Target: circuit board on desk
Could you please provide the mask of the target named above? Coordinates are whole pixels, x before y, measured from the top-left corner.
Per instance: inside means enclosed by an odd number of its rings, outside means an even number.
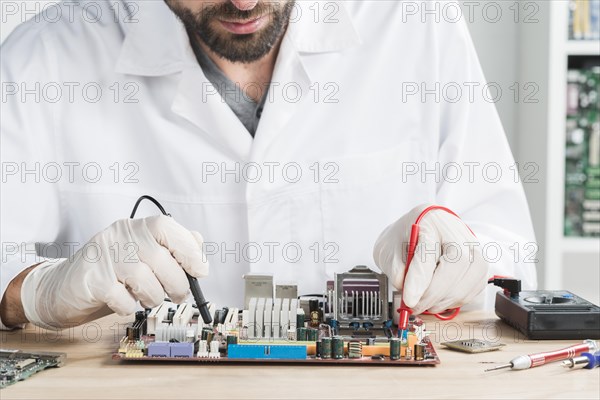
[[[239,349],[250,351],[252,358],[229,358],[226,351],[220,353],[218,357],[208,356],[200,357],[196,355],[188,356],[154,355],[149,357],[147,351],[134,352],[130,350],[118,351],[113,354],[113,359],[132,362],[146,361],[163,363],[167,362],[186,363],[215,364],[283,364],[337,366],[343,365],[352,366],[433,366],[441,362],[430,339],[426,338],[422,341],[425,346],[426,351],[424,359],[416,360],[412,357],[403,356],[394,360],[390,358],[389,351],[381,351],[384,346],[363,346],[364,354],[357,358],[349,358],[347,350],[342,358],[324,358],[314,352],[315,344],[280,344],[276,343],[268,344],[261,344],[249,343],[234,345]],[[278,358],[277,353],[270,357],[275,347],[284,348],[293,346],[294,351],[306,346],[306,350],[301,349],[305,354],[300,353],[294,358]]]
[[[0,350],[0,389],[26,379],[39,372],[45,369],[53,367],[59,367],[63,365],[66,359],[66,353],[50,352],[25,352],[18,350]]]
[[[430,339],[426,334],[424,322],[418,318],[412,318],[402,338],[395,337],[392,331],[391,304],[387,298],[388,289],[387,277],[360,265],[343,274],[335,274],[335,281],[329,281],[323,294],[304,301],[295,288],[288,284],[283,287],[274,286],[270,276],[264,275],[245,276],[246,282],[245,308],[241,310],[234,307],[217,308],[213,303],[207,308],[211,321],[205,324],[193,303],[176,304],[166,302],[153,309],[136,313],[136,319],[128,326],[113,359],[131,362],[137,361],[224,364],[273,364],[375,366],[430,366],[439,364],[440,360]]]

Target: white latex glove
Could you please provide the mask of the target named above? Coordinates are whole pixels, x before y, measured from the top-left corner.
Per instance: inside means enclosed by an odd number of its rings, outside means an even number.
[[[451,308],[459,307],[468,303],[484,289],[487,283],[489,266],[482,256],[477,239],[459,218],[443,210],[431,210],[421,220],[416,250],[404,283],[404,273],[411,228],[420,214],[429,205],[420,205],[386,228],[379,237],[374,247],[374,262],[388,277],[395,288],[401,291],[404,285],[403,299],[407,307],[411,308],[416,315],[428,310],[433,313],[438,313]]]
[[[182,302],[188,294],[189,284],[184,271],[197,278],[208,275],[209,267],[202,251],[203,237],[198,233],[187,230],[169,217],[163,215],[141,219],[126,219],[117,221],[96,235],[71,258],[58,260],[54,263],[46,263],[34,269],[25,277],[21,291],[21,297],[25,314],[29,321],[44,328],[53,329],[82,324],[114,312],[120,315],[129,315],[137,309],[137,300],[145,307],[155,307],[162,302],[166,293],[176,303]]]

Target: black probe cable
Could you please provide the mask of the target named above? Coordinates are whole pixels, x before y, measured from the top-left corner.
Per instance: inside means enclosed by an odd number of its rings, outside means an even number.
[[[209,324],[213,322],[208,307],[208,301],[206,301],[199,284],[197,278],[192,276],[184,270],[189,283],[190,289],[195,301],[197,307],[204,323]],[[143,195],[137,200],[131,213],[130,218],[133,219],[140,204],[144,200],[148,200],[155,204],[162,214],[171,217],[157,200],[148,195]]]

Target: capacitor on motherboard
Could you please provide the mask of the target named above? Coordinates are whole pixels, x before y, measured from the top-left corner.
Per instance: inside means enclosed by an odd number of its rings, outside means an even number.
[[[332,339],[332,357],[335,359],[343,359],[344,357],[344,342],[342,337],[340,336],[334,336]]]
[[[308,328],[307,331],[307,340],[309,341],[316,342],[318,338],[318,329]]]
[[[401,353],[401,340],[398,338],[391,338],[389,343],[390,345],[390,359],[392,360],[396,360],[400,359]]]
[[[336,319],[332,319],[328,321],[329,325],[330,325],[334,335],[337,335],[339,332],[339,321],[335,320]]]
[[[412,349],[410,347],[406,347],[405,354],[405,359],[408,360],[412,360]]]
[[[226,340],[227,345],[233,344],[237,344],[238,343],[238,339],[236,335],[227,335]]]
[[[326,359],[330,359],[332,356],[332,338],[330,337],[325,337],[320,341],[322,342],[321,349],[321,358]]]
[[[317,328],[323,320],[323,312],[319,306],[319,299],[309,299],[309,325],[312,327]]]
[[[212,334],[213,330],[210,328],[207,327],[202,329],[201,338],[203,340],[208,340],[208,334]]]
[[[298,309],[296,317],[296,328],[305,327],[305,317],[304,310],[302,309]]]
[[[297,341],[306,341],[307,339],[307,328],[301,327],[297,329]]]
[[[361,358],[362,358],[362,342],[358,341],[352,341],[348,342],[348,358],[354,359]]]
[[[316,349],[315,354],[317,358],[320,357],[321,357],[322,347],[322,342],[321,340],[317,340],[316,343]]]
[[[206,336],[206,340],[209,345],[212,341],[214,336],[214,333],[212,331],[208,331]]]
[[[414,347],[414,360],[417,361],[421,361],[425,359],[425,354],[426,348],[425,344],[415,344]]]

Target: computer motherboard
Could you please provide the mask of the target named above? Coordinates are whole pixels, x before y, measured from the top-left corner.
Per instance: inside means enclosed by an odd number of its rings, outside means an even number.
[[[412,317],[403,337],[394,337],[391,304],[388,300],[388,278],[361,265],[343,274],[336,274],[333,281],[328,282],[323,295],[298,296],[296,285],[273,285],[273,275],[255,274],[245,275],[245,308],[209,306],[212,322],[205,325],[194,303],[176,304],[166,301],[156,308],[138,312],[134,321],[126,327],[126,332],[112,358],[125,361],[152,361],[212,363],[289,363],[301,365],[369,365],[392,366],[429,366],[439,364],[440,360],[426,331],[424,322],[418,317]]]
[[[19,350],[3,350],[0,350],[0,388],[4,388],[17,382],[28,378],[38,372],[51,367],[58,367],[62,366],[66,359],[66,353],[48,352],[37,352],[33,353],[23,352]]]

